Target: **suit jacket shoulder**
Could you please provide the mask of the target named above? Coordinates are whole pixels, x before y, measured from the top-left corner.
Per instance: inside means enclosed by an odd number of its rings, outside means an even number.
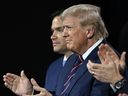
[[[59,58],[54,61],[50,64],[46,74],[45,83],[45,88],[49,91],[55,91],[58,78],[61,68],[62,68],[63,56]]]
[[[67,90],[65,94],[65,96],[112,96],[111,94],[111,90],[110,92],[111,88],[110,85],[108,83],[104,83],[97,80],[92,76],[88,70],[86,64],[87,66],[88,60],[91,60],[96,63],[100,63],[100,61],[98,55],[97,56],[98,48],[100,46],[97,46],[88,56],[84,61],[83,63],[77,70],[74,77],[72,79],[70,83],[70,85]],[[105,41],[101,42],[104,43],[108,43]]]

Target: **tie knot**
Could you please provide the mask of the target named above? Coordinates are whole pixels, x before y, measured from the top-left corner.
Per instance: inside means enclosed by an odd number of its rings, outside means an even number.
[[[80,61],[83,62],[84,61],[82,55],[78,55]]]
[[[84,61],[82,55],[76,55],[78,56],[76,61],[74,65],[75,66],[81,65],[83,62]]]

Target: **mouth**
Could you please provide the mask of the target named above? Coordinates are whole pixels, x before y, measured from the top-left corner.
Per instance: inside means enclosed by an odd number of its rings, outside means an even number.
[[[53,41],[52,44],[54,46],[58,45],[60,43],[58,42]]]
[[[67,39],[66,38],[66,43],[70,43],[71,41]]]
[[[55,46],[59,44],[58,43],[54,43],[51,45]]]

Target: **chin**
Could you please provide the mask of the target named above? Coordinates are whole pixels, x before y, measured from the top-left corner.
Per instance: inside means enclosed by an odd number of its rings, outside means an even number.
[[[72,50],[72,47],[71,46],[67,46],[68,50]]]
[[[59,52],[60,50],[61,49],[55,48],[54,47],[54,52]]]

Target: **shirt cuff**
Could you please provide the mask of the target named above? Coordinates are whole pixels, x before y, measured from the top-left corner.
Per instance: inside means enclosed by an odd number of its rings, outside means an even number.
[[[117,90],[111,83],[110,86],[112,89],[115,94],[117,91]]]

